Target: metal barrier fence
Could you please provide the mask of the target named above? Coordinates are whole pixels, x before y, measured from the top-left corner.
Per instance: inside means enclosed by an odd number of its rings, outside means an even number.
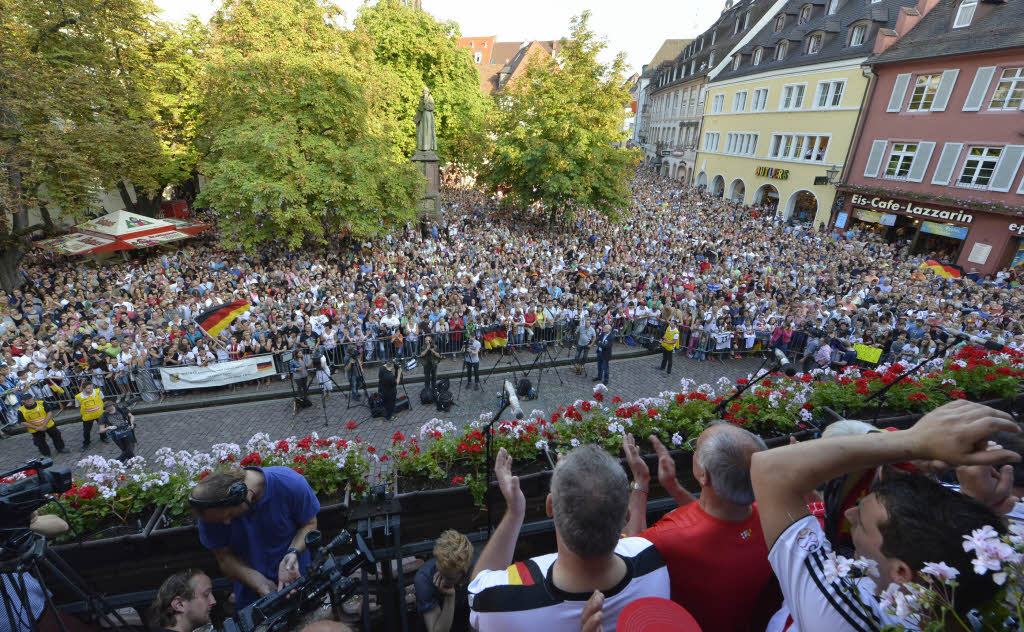
[[[574,359],[579,335],[579,319],[537,327],[494,327],[406,336],[386,335],[316,347],[300,345],[288,351],[257,356],[273,363],[274,372],[229,386],[209,387],[226,389],[254,382],[272,383],[289,377],[297,349],[304,351],[311,382],[316,379],[314,361],[324,356],[333,373],[341,369],[340,383],[347,379],[346,370],[357,358],[364,371],[392,359],[405,363],[414,358],[421,360],[429,343],[443,359],[464,357],[471,333],[481,342],[481,356],[510,351],[549,352],[553,359]],[[39,399],[56,406],[77,407],[75,397],[87,380],[103,391],[105,398],[117,400],[140,397],[148,401],[190,391],[166,390],[161,379],[161,365],[151,365],[114,373],[72,372],[61,377],[51,377],[5,392],[1,406],[9,424],[15,422],[17,403],[10,396],[19,399],[24,392],[31,391]],[[679,353],[699,360],[714,359],[762,353],[771,347],[771,331],[759,331],[738,335],[734,332],[709,332],[680,327]],[[604,323],[611,324],[615,342],[658,351],[668,323],[654,318],[618,319],[601,320],[594,333],[599,337]],[[796,331],[787,351],[795,358],[806,341],[806,335]],[[588,359],[594,359],[597,353],[587,353]]]

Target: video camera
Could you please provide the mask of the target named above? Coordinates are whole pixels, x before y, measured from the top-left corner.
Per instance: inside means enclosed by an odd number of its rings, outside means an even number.
[[[322,543],[322,533],[315,529],[306,535],[305,542],[313,557],[305,575],[277,592],[265,596],[236,613],[234,617],[225,621],[224,632],[273,632],[294,628],[303,615],[320,608],[328,597],[335,615],[340,615],[343,602],[354,593],[359,582],[349,576],[367,565],[372,565],[376,563],[372,553],[361,536],[357,532],[354,544],[350,534],[345,530],[324,547]],[[347,549],[349,554],[339,558],[334,553]]]
[[[34,511],[50,502],[48,495],[60,494],[69,490],[72,486],[72,478],[69,469],[48,470],[54,465],[51,458],[41,458],[26,462],[23,466],[0,474],[0,480],[21,472],[35,470],[37,474],[12,483],[0,483],[0,544],[9,531],[28,528],[31,516]]]

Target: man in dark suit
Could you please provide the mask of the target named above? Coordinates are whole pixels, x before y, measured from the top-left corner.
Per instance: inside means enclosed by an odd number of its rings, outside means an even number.
[[[609,368],[612,351],[612,347],[614,342],[610,323],[603,326],[602,332],[597,338],[597,376],[592,380],[596,382],[600,381],[607,386],[609,379]]]
[[[390,421],[394,412],[397,395],[397,386],[401,379],[401,368],[396,366],[394,360],[389,360],[380,367],[378,377],[378,391],[382,398],[384,403],[386,420]]]

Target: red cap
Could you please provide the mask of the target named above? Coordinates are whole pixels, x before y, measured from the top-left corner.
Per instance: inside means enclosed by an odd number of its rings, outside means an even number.
[[[647,597],[633,601],[624,608],[619,615],[617,621],[616,632],[701,632],[701,628],[692,616],[681,606],[671,600],[658,597]]]

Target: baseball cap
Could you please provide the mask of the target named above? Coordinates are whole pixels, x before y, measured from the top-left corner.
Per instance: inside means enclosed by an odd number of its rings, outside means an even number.
[[[678,604],[668,599],[657,597],[646,597],[632,601],[622,610],[617,619],[616,632],[701,632],[701,628],[689,612]]]

